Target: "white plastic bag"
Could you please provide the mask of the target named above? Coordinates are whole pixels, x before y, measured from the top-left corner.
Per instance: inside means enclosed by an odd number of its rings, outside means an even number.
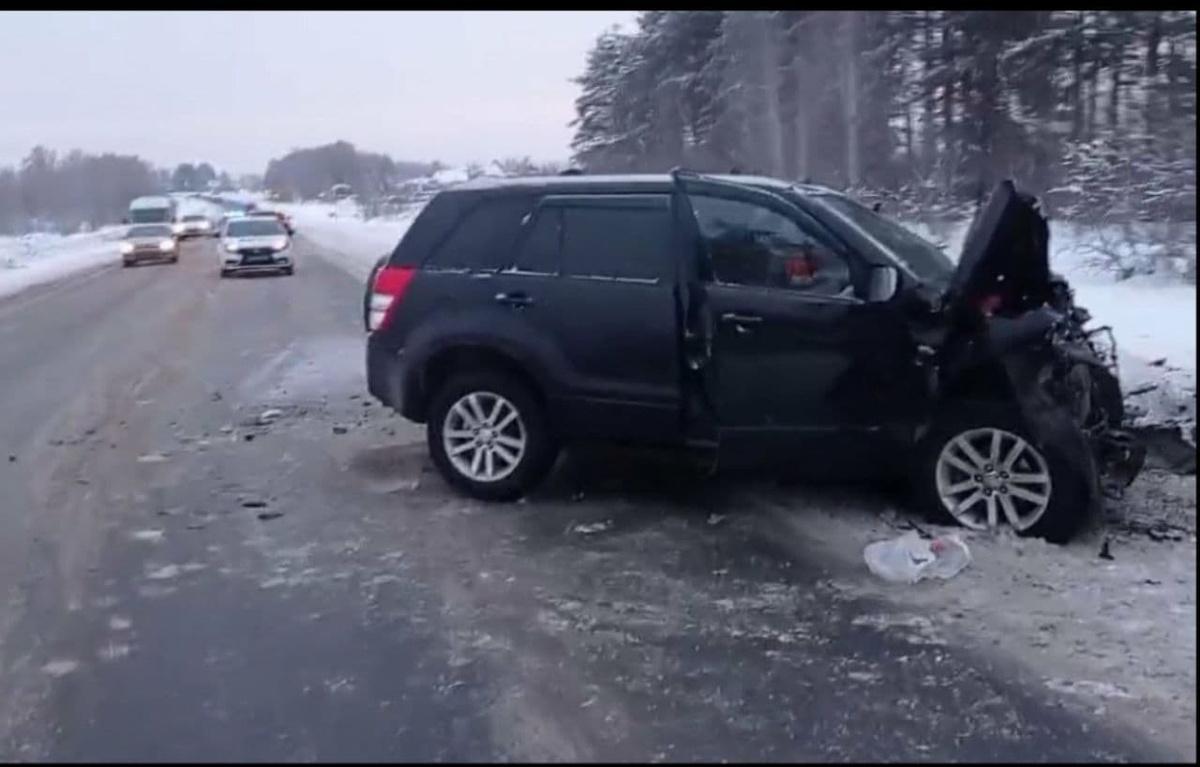
[[[865,562],[872,573],[890,582],[911,584],[927,578],[950,579],[960,572],[970,563],[971,557],[968,547],[957,535],[947,535],[930,540],[922,539],[916,531],[910,531],[895,539],[868,544],[863,553]]]

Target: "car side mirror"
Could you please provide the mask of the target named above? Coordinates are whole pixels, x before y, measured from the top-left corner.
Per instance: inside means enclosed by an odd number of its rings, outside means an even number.
[[[124,225],[128,225],[130,222],[128,218],[127,217],[121,219],[121,224]]]
[[[894,266],[880,265],[871,268],[868,278],[867,293],[867,301],[879,303],[890,301],[896,294],[899,288],[900,277],[898,269]]]

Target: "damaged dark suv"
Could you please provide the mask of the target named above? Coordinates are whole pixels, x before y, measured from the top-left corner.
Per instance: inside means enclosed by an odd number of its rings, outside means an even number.
[[[1069,285],[1048,270],[1048,226],[1034,198],[1003,182],[977,217],[957,264],[935,246],[846,196],[823,188],[745,176],[705,176],[679,171],[669,175],[577,176],[476,181],[438,194],[370,277],[364,306],[369,390],[413,422],[426,423],[430,455],[448,482],[477,499],[516,500],[546,477],[561,447],[577,440],[659,445],[706,451],[719,464],[773,464],[814,480],[904,479],[918,506],[979,530],[1007,524],[1020,533],[1066,542],[1108,492],[1119,492],[1139,473],[1145,453],[1121,428],[1124,412],[1110,332],[1084,329],[1090,318],[1074,301]]]

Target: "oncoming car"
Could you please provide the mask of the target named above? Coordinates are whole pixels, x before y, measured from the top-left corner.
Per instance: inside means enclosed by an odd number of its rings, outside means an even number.
[[[221,277],[236,273],[275,272],[290,275],[294,273],[294,264],[291,252],[291,239],[282,223],[275,216],[246,216],[229,220],[222,229],[219,251]]]
[[[215,235],[213,224],[207,216],[200,214],[190,214],[182,217],[173,227],[176,236],[181,239],[195,236],[202,237]]]
[[[174,238],[171,225],[166,223],[153,223],[130,226],[120,244],[123,267],[131,267],[143,261],[166,261],[172,263],[178,262],[178,241]]]

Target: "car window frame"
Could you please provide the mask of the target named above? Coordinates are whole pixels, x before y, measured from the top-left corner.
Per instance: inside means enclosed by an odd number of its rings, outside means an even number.
[[[456,213],[454,224],[439,237],[421,262],[421,269],[435,273],[458,274],[494,274],[502,272],[510,263],[515,251],[516,245],[521,242],[527,223],[525,219],[537,211],[538,201],[535,195],[505,195],[483,196],[471,202]],[[437,264],[438,256],[452,239],[467,226],[471,218],[485,206],[494,203],[503,204],[506,200],[528,200],[531,209],[520,222],[508,247],[508,251],[495,261],[497,265],[477,268],[441,266]]]
[[[661,285],[668,281],[675,272],[677,255],[673,247],[674,231],[674,219],[672,213],[670,192],[654,193],[640,192],[624,193],[565,195],[555,196],[554,203],[560,210],[559,257],[559,276],[569,279],[644,285]],[[564,248],[567,232],[566,212],[572,209],[591,209],[646,210],[662,212],[667,229],[666,251],[655,266],[656,276],[652,278],[599,275],[570,274],[565,271]]]
[[[864,304],[868,302],[860,296],[861,284],[865,271],[861,258],[849,247],[818,220],[789,201],[772,193],[764,193],[755,188],[721,184],[706,184],[702,189],[686,189],[689,207],[695,219],[696,235],[701,239],[706,260],[706,274],[702,275],[702,282],[709,286],[725,289],[790,296],[809,301],[829,301],[843,303]],[[709,197],[763,208],[791,222],[799,231],[830,250],[846,264],[855,295],[849,296],[814,292],[803,288],[789,288],[766,284],[753,285],[719,282],[714,278],[709,241],[701,232],[701,223],[695,209],[694,199],[698,197]]]
[[[553,204],[553,196],[543,196],[537,200],[533,208],[524,218],[504,263],[495,273],[505,275],[547,278],[548,277],[557,278],[562,276],[562,246],[563,224],[561,207]],[[521,250],[532,235],[541,219],[547,212],[557,217],[557,228],[555,269],[551,272],[531,271],[517,268],[517,258]]]

